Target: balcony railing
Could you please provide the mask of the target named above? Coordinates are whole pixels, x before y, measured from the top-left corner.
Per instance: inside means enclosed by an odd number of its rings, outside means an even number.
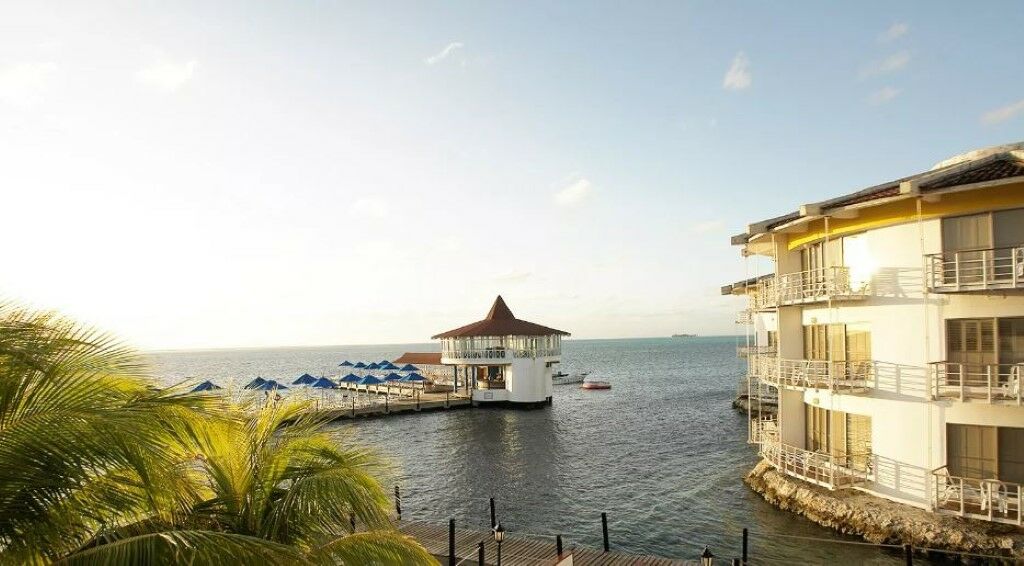
[[[753,355],[772,355],[776,353],[777,346],[773,345],[752,345],[750,346],[741,346],[737,347],[737,355],[741,357],[745,357]]]
[[[778,423],[775,417],[764,417],[757,419],[753,419],[749,421],[749,442],[754,444],[769,443],[779,443],[779,430]]]
[[[931,396],[936,399],[983,400],[989,403],[1013,403],[1021,406],[1022,400],[1021,382],[1024,375],[1024,364],[975,364],[943,361],[932,363]]]
[[[442,358],[467,359],[496,360],[516,358],[532,358],[556,356],[561,356],[560,348],[509,349],[503,348],[484,348],[482,349],[450,349],[442,351]]]
[[[944,466],[932,471],[934,486],[932,494],[932,507],[937,512],[1018,525],[1022,525],[1022,484],[990,479],[980,479],[951,476],[947,467]]]
[[[864,299],[867,295],[867,283],[854,284],[851,279],[849,268],[840,266],[834,266],[819,269],[783,274],[775,278],[766,279],[761,282],[762,288],[759,292],[764,305],[779,306],[829,301]]]
[[[833,490],[852,486],[867,482],[872,474],[872,457],[871,453],[836,455],[811,451],[783,444],[779,442],[761,442],[760,451],[763,458],[781,472]]]
[[[1024,289],[1024,246],[963,251],[945,252],[926,256],[928,269],[927,278],[929,289],[937,293],[982,291],[991,290]]]
[[[765,382],[777,387],[792,387],[822,389],[834,391],[855,391],[873,388],[875,383],[875,361],[835,361],[788,359],[779,360],[770,356],[758,357],[756,375]]]
[[[736,324],[745,325],[749,325],[753,323],[754,316],[752,311],[748,310],[738,311],[736,319]]]

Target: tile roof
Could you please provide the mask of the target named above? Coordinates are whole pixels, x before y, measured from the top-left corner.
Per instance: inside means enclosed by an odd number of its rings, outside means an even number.
[[[418,353],[414,352],[407,352],[392,362],[398,364],[429,365],[441,365],[441,353],[439,352]]]
[[[515,318],[513,314],[499,294],[486,317],[482,320],[433,336],[434,339],[443,338],[469,337],[480,336],[511,336],[515,335],[526,336],[569,335],[568,332],[563,331]]]

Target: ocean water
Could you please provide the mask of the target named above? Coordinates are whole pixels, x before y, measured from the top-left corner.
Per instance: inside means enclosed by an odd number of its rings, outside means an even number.
[[[899,554],[860,544],[858,538],[843,536],[767,504],[743,484],[742,477],[758,461],[753,447],[745,443],[746,417],[729,406],[746,363],[735,356],[736,337],[702,337],[684,339],[570,340],[563,343],[563,371],[586,371],[613,384],[611,391],[584,391],[575,386],[556,386],[552,406],[534,410],[474,409],[408,414],[335,423],[340,442],[357,442],[377,448],[392,464],[394,470],[381,481],[402,486],[403,517],[442,523],[453,517],[460,526],[487,529],[489,521],[488,497],[496,498],[497,518],[508,531],[541,535],[563,534],[567,543],[601,547],[601,512],[608,514],[611,548],[694,560],[707,544],[717,557],[727,560],[740,555],[741,529],[750,529],[750,558],[758,564],[898,564]],[[434,344],[413,344],[151,353],[156,373],[166,384],[186,379],[211,379],[220,385],[241,384],[258,375],[290,381],[302,373],[336,375],[339,361],[393,359],[404,352],[437,350]]]

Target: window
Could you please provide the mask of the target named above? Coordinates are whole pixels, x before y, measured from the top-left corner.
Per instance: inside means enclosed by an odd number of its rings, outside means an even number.
[[[806,432],[806,450],[827,453],[839,459],[839,464],[855,469],[864,470],[869,464],[872,448],[871,435],[871,420],[869,416],[830,410],[805,404],[806,418],[805,428]]]
[[[871,361],[871,343],[869,325],[862,323],[852,323],[850,324],[821,324],[804,326],[804,354],[806,360],[854,361]]]
[[[999,427],[961,424],[947,424],[947,437],[946,441],[947,465],[950,475],[978,479],[996,479],[1016,483],[1024,483],[1024,428]]]
[[[950,319],[946,321],[947,361],[947,382],[951,385],[959,385],[960,375],[964,375],[968,384],[988,384],[988,373],[993,372],[993,385],[1000,386],[1013,379],[1016,365],[1024,363],[1024,317],[1012,317],[1014,318]]]
[[[1013,270],[1016,263],[1024,263],[1024,213],[1024,209],[1008,210],[946,218],[942,219],[942,249],[946,255],[943,259],[943,282],[948,283],[973,284],[994,282],[1014,277]],[[1019,278],[1024,272],[1024,265],[1021,273],[1016,274]]]

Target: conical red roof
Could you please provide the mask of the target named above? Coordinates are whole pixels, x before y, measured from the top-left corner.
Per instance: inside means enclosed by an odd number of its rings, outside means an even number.
[[[567,335],[570,333],[530,322],[517,319],[499,294],[485,319],[433,336],[432,339],[481,336],[507,336],[511,335],[528,336]]]

